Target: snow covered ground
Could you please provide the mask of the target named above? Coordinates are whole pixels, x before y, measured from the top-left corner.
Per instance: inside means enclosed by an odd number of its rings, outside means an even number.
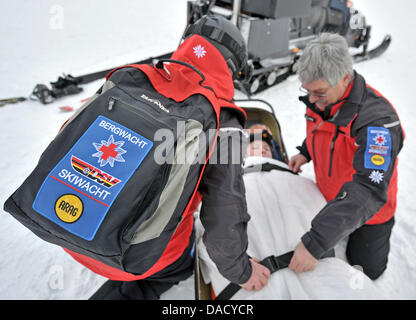
[[[52,0],[33,1],[15,0],[0,2],[0,98],[28,95],[36,83],[48,83],[64,72],[77,75],[112,67],[174,50],[178,44],[185,25],[186,15],[186,0],[156,0],[152,1],[104,0],[74,1]],[[378,44],[386,34],[391,34],[393,39],[391,46],[382,57],[355,65],[356,70],[363,75],[371,85],[383,93],[397,109],[407,136],[404,147],[400,155],[399,170],[399,189],[396,222],[392,236],[388,270],[375,284],[391,299],[416,299],[416,200],[414,196],[416,152],[411,148],[416,146],[416,114],[413,109],[412,94],[416,60],[416,45],[413,41],[416,35],[416,27],[411,15],[416,9],[416,2],[409,0],[396,1],[382,0],[355,0],[355,7],[362,11],[373,28],[370,46]],[[60,248],[40,240],[0,208],[0,299],[87,299],[105,280],[76,263]],[[81,99],[89,96],[102,84],[101,80],[85,86],[83,93],[48,105],[43,105],[30,101],[0,108],[0,144],[1,156],[0,165],[0,199],[1,207],[10,194],[18,187],[33,169],[41,153],[55,135],[62,124],[71,114],[59,111],[59,106],[75,103]],[[294,155],[305,134],[304,107],[297,101],[299,82],[293,75],[286,81],[258,95],[273,104],[281,125],[286,146],[290,155]],[[193,299],[193,277],[163,295],[162,299]],[[304,171],[305,176],[313,178],[312,166],[308,165]]]

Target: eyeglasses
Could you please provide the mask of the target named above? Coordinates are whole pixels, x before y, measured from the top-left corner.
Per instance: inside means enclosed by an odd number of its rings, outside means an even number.
[[[307,94],[311,96],[314,96],[319,98],[323,98],[327,97],[329,92],[332,88],[332,87],[328,89],[326,93],[324,94],[319,94],[312,92],[309,91],[302,86],[300,86],[299,90],[303,93]]]

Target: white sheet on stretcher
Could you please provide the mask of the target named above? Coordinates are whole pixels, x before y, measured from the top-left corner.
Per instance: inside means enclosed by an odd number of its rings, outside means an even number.
[[[326,202],[316,185],[312,180],[286,172],[274,170],[268,172],[258,172],[245,174],[244,179],[245,183],[248,211],[251,217],[248,226],[248,235],[249,241],[248,252],[250,256],[262,259],[270,255],[280,255],[293,250],[299,242],[302,235],[310,229],[310,222]],[[297,275],[292,271],[288,269],[281,270],[271,275],[269,283],[260,292],[241,290],[231,299],[383,299],[382,294],[368,277],[345,261],[345,241],[336,250],[336,257],[320,260],[315,270]],[[211,284],[217,296],[229,282],[219,272],[216,266],[210,258],[200,236],[204,232],[200,220],[196,219],[198,242],[198,250],[201,262],[201,271],[204,281]],[[274,160],[255,157],[250,157],[245,160],[245,167],[267,161],[287,168],[286,164]]]

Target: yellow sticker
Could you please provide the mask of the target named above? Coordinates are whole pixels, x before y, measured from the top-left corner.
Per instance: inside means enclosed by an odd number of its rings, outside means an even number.
[[[83,203],[81,199],[77,196],[72,194],[67,194],[62,196],[56,201],[55,206],[55,212],[59,219],[66,223],[73,223],[77,221],[81,217],[83,210]]]
[[[384,157],[383,157],[379,155],[373,155],[371,158],[372,163],[379,166],[383,165],[385,161]]]

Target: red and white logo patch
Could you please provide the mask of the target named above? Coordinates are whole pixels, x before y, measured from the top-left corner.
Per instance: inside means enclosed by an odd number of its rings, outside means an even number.
[[[373,142],[374,141],[376,145],[381,146],[382,146],[386,143],[386,139],[384,135],[382,134],[378,134],[373,138]]]

